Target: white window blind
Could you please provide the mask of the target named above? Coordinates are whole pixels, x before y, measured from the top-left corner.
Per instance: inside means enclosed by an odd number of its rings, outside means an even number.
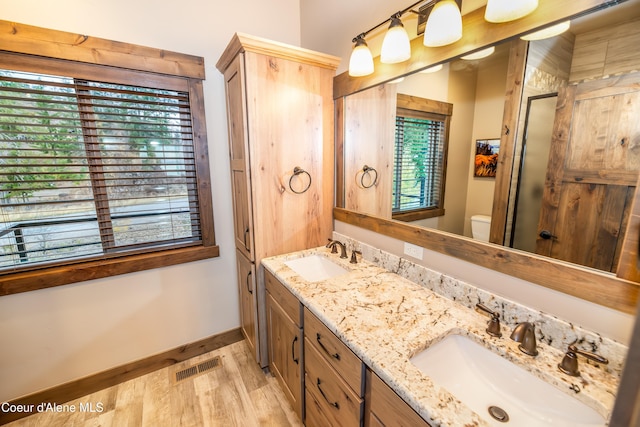
[[[58,263],[79,258],[104,257],[201,243],[201,235],[196,183],[191,117],[188,93],[174,90],[157,89],[6,70],[0,70],[0,271],[41,263]]]
[[[443,175],[444,153],[446,130],[445,121],[410,117],[396,115],[396,122],[394,171],[393,188],[393,212],[398,212],[434,208],[439,207]]]

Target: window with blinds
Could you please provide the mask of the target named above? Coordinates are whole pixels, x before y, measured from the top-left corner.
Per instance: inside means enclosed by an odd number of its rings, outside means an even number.
[[[439,207],[440,191],[442,179],[445,127],[444,121],[397,116],[396,121],[394,175],[393,186],[393,212]]]
[[[103,257],[200,244],[202,240],[195,168],[192,119],[188,92],[100,82],[77,78],[0,69],[0,271],[47,263],[59,263],[80,258]]]
[[[392,214],[394,219],[409,221],[444,215],[444,197],[449,127],[453,104],[411,96],[398,94],[396,115],[392,201]]]

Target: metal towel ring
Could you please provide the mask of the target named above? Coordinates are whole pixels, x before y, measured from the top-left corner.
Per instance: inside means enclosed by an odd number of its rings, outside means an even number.
[[[378,174],[376,169],[367,165],[364,165],[362,170],[363,172],[360,179],[362,187],[367,189],[373,187],[376,183],[378,178]],[[371,184],[367,185],[364,184],[364,177],[365,175],[369,176],[370,172],[374,172],[374,179],[373,179]]]
[[[293,168],[293,175],[290,177],[289,182],[289,187],[292,192],[296,194],[300,194],[304,193],[310,188],[312,181],[312,179],[309,173],[303,169],[297,166]],[[293,189],[292,185],[292,181],[294,177],[299,175],[301,174],[306,174],[308,177],[309,181],[306,187],[301,191],[297,191]]]

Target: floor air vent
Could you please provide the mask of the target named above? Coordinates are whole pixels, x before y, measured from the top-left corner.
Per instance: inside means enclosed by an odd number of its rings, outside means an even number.
[[[175,369],[170,371],[171,378],[173,383],[175,384],[182,381],[202,374],[207,372],[220,366],[221,364],[220,356],[201,362],[196,365],[181,369],[177,371]]]

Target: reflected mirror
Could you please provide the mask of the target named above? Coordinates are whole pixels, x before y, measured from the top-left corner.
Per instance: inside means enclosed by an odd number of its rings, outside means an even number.
[[[557,37],[529,42],[519,103],[519,120],[512,130],[504,125],[505,105],[509,76],[519,58],[512,54],[513,40],[495,46],[495,53],[482,59],[454,59],[435,72],[420,72],[346,96],[344,103],[344,209],[487,241],[608,272],[616,272],[640,169],[640,74],[640,57],[636,47],[640,41],[640,1],[632,0],[572,21],[570,30]],[[500,141],[513,140],[512,146],[501,147]],[[611,89],[624,80],[623,88]]]

